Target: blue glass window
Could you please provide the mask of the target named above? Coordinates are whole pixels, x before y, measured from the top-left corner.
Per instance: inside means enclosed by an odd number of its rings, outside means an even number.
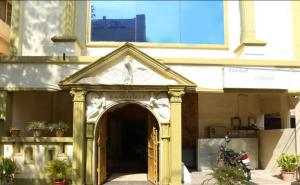
[[[170,43],[197,44],[224,44],[224,12],[223,1],[209,0],[211,1],[92,1],[91,5],[92,10],[91,21],[91,41],[110,41],[143,42]]]

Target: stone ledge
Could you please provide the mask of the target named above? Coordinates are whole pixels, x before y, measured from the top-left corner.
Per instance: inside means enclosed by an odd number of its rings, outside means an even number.
[[[77,37],[75,36],[55,36],[50,39],[54,42],[76,42],[77,41]]]
[[[267,44],[267,42],[262,40],[244,40],[234,51],[239,57],[243,52],[246,46],[247,47],[251,46],[258,47],[265,47]]]
[[[73,138],[71,137],[1,137],[0,139],[0,143],[12,143],[16,142],[31,143],[71,143],[73,142]]]

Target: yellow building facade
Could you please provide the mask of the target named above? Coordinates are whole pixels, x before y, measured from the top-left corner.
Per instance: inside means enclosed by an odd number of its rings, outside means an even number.
[[[299,31],[300,3],[295,1],[273,2],[243,1],[187,2],[147,2],[130,1],[126,2],[94,1],[7,1],[12,5],[11,28],[0,22],[0,52],[8,56],[0,58],[0,151],[3,156],[13,158],[19,166],[15,179],[16,184],[48,184],[52,181],[44,175],[44,168],[48,161],[58,158],[69,159],[72,163],[72,174],[68,180],[73,184],[103,184],[112,179],[117,174],[127,173],[131,174],[140,173],[144,174],[144,180],[154,184],[169,185],[183,184],[183,168],[188,167],[203,171],[208,170],[214,165],[218,147],[227,132],[231,133],[232,140],[231,147],[237,150],[243,149],[249,151],[252,167],[277,172],[276,161],[281,152],[298,153],[299,149],[298,119],[300,114],[298,99],[300,88],[300,66],[299,62],[300,38]],[[62,121],[68,124],[70,128],[63,137],[53,137],[51,133],[44,131],[43,136],[36,138],[26,129],[29,122],[41,120],[49,124]],[[21,129],[21,137],[11,137],[9,133],[11,128]],[[200,15],[194,12],[207,12]]]

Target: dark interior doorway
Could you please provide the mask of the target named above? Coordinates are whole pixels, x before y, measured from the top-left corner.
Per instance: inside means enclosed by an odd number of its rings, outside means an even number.
[[[264,128],[265,130],[274,129],[281,129],[281,121],[280,114],[278,113],[275,113],[271,114],[265,114],[264,117]]]
[[[108,174],[117,173],[147,173],[147,118],[148,110],[138,105],[131,104],[115,109],[108,113],[107,122],[108,129],[107,142],[107,166]]]

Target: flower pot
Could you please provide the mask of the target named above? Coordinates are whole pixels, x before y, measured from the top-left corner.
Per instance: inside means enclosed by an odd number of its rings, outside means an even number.
[[[294,181],[294,173],[296,172],[286,172],[282,171],[281,174],[282,179],[285,181],[291,182]]]
[[[58,180],[54,180],[54,185],[64,185],[65,183],[63,179],[56,179]]]
[[[19,129],[11,129],[10,131],[11,137],[20,137],[20,134],[21,130]]]
[[[33,131],[33,136],[36,137],[40,137],[42,133],[42,130],[40,129],[35,129],[31,130]]]
[[[55,129],[54,132],[55,136],[58,137],[63,137],[64,133],[64,129]]]

